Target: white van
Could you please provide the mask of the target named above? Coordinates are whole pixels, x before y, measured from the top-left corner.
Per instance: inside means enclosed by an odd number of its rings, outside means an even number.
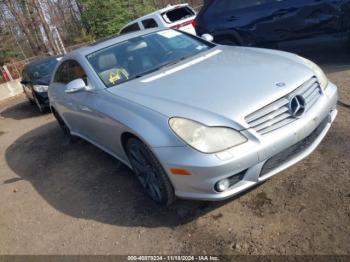
[[[181,30],[195,35],[196,32],[192,24],[196,16],[196,13],[193,8],[190,7],[189,4],[180,4],[178,5],[170,5],[163,9],[154,12],[132,21],[126,25],[120,30],[119,34],[124,34],[132,32],[146,29],[159,27],[162,28],[172,28]]]

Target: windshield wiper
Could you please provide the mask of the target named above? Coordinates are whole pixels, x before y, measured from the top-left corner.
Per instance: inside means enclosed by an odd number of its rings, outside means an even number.
[[[131,78],[128,79],[131,80],[142,77],[146,75],[163,69],[169,67],[178,63],[181,61],[185,60],[187,57],[188,56],[183,56],[185,57],[182,57],[174,61],[167,63],[164,64],[160,66],[155,68],[142,73],[142,74],[137,75]]]
[[[172,61],[163,65],[159,67],[158,66],[158,70],[172,66],[186,59],[187,57],[188,59],[188,56],[185,56],[181,57],[178,59],[174,61]]]
[[[140,78],[146,75],[160,70],[160,68],[158,67],[153,69],[152,69],[142,73],[138,75],[132,77],[128,79],[128,81],[138,78]]]

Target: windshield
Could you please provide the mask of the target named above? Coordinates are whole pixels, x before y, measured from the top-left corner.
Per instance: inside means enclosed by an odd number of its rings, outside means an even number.
[[[215,45],[203,41],[194,37],[179,32],[174,30],[165,30],[134,38],[128,40],[106,48],[88,55],[87,58],[90,63],[103,82],[107,87],[111,87],[156,71],[168,66],[172,65],[180,61],[205,51],[213,47]]]
[[[46,60],[34,65],[31,65],[29,69],[28,70],[30,75],[32,79],[39,79],[47,77],[49,77],[52,75],[53,71],[59,60],[60,59],[55,58],[51,58],[53,59]]]

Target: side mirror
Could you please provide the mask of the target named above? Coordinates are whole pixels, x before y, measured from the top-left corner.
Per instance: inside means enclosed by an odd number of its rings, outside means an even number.
[[[213,42],[214,41],[214,37],[210,34],[206,34],[208,33],[204,34],[200,37],[203,39],[209,42]]]
[[[66,85],[66,89],[65,92],[68,93],[74,93],[86,90],[86,85],[83,79],[79,78],[80,79],[76,79],[70,82]]]

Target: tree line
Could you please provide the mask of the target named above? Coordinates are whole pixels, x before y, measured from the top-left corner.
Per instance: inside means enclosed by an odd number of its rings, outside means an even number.
[[[60,54],[66,51],[67,47],[72,47],[104,37],[118,33],[121,27],[129,21],[152,11],[166,6],[172,4],[187,2],[195,7],[201,5],[202,0],[190,0],[186,1],[176,0],[0,0],[0,65],[10,61],[12,59],[20,60],[35,56]]]

